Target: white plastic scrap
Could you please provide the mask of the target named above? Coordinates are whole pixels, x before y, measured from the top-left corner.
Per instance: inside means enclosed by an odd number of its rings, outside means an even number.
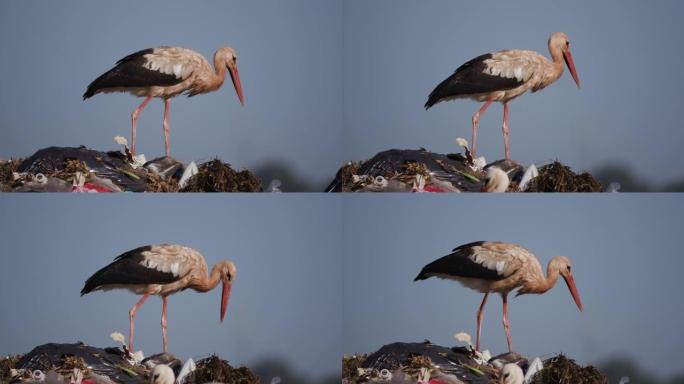
[[[484,168],[487,164],[486,160],[484,156],[483,156],[473,159],[473,164],[470,168],[476,171],[480,171],[484,169]]]
[[[455,141],[457,145],[463,147],[467,149],[469,149],[469,145],[467,140],[463,138],[459,137],[455,139]]]
[[[630,378],[626,376],[624,377],[623,377],[619,380],[619,384],[626,384],[630,383]]]
[[[142,351],[133,352],[129,351],[130,360],[129,358],[128,361],[133,364],[138,364],[144,359],[144,355]],[[110,338],[126,347],[124,334],[115,331],[110,334]]]
[[[78,192],[87,192],[84,186],[86,179],[85,175],[81,172],[76,172],[72,181],[72,183],[73,191]]]
[[[195,175],[199,172],[198,168],[195,162],[191,161],[186,167],[179,181],[179,187],[184,188],[191,177]]]
[[[533,164],[531,164],[525,171],[521,180],[519,184],[519,191],[525,191],[527,188],[530,181],[536,177],[540,175],[539,174],[537,167]]]
[[[373,184],[379,187],[383,188],[387,187],[388,183],[388,182],[386,178],[382,176],[378,176],[373,179]]]
[[[282,380],[280,377],[276,376],[271,379],[270,384],[279,384],[283,381]]]
[[[34,370],[32,374],[32,378],[36,381],[41,382],[45,380],[45,374],[40,370]]]
[[[110,334],[110,338],[115,341],[123,345],[125,345],[125,338],[123,334],[119,332],[113,332]]]
[[[386,381],[390,381],[392,378],[392,373],[387,369],[382,369],[379,373],[379,378]]]
[[[44,174],[40,173],[39,173],[34,176],[36,182],[42,184],[46,184],[48,183],[48,179]]]
[[[147,162],[143,153],[139,155],[132,156],[132,161],[131,165],[135,170],[141,167]],[[122,136],[115,136],[114,140],[117,144],[125,146],[123,151],[122,151],[125,155],[129,155],[131,152],[128,146],[128,142],[126,138]]]
[[[83,372],[78,368],[74,368],[73,371],[72,378],[71,376],[70,384],[80,384],[83,378]]]
[[[122,145],[127,148],[128,148],[128,142],[126,138],[122,136],[116,136],[115,135],[114,140],[117,144]]]
[[[430,371],[427,367],[422,367],[419,374],[418,379],[418,383],[421,384],[428,384],[430,380]]]
[[[529,366],[527,372],[525,373],[524,382],[526,384],[530,384],[535,374],[543,369],[543,364],[540,358],[536,357]]]
[[[135,169],[137,169],[143,166],[147,162],[146,158],[144,154],[140,154],[132,157],[132,162],[130,165]]]
[[[416,174],[415,177],[415,181],[413,182],[412,191],[415,192],[424,192],[425,182],[426,184],[426,178],[424,175],[420,174]]]
[[[142,362],[143,359],[144,361],[144,355],[142,351],[141,350],[131,354],[131,359],[134,364],[138,364]]]
[[[471,347],[473,346],[471,337],[468,333],[464,332],[459,332],[454,335],[454,338],[458,341],[462,343],[464,343]]]
[[[192,358],[188,358],[183,365],[176,379],[176,384],[180,384],[184,383],[186,377],[192,372],[196,369],[196,365],[193,359]]]
[[[491,354],[489,350],[485,350],[481,352],[479,351],[474,351],[474,355],[473,359],[479,364],[486,364],[492,358]]]

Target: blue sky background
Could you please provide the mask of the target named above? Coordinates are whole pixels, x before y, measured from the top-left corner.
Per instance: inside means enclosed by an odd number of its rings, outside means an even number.
[[[163,0],[102,2],[75,0],[60,2],[29,0],[0,3],[0,44],[3,53],[0,68],[3,78],[3,91],[0,95],[0,158],[26,157],[40,148],[52,145],[69,146],[86,145],[97,149],[118,148],[112,138],[117,135],[130,136],[130,114],[142,101],[127,94],[99,95],[85,102],[81,98],[86,86],[123,56],[141,49],[163,45],[176,45],[191,48],[210,58],[218,47],[233,46],[239,55],[239,69],[245,97],[245,106],[241,108],[230,81],[217,92],[192,98],[176,97],[170,104],[171,154],[183,161],[205,161],[216,155],[238,168],[258,168],[266,163],[283,162],[310,182],[324,183],[330,180],[344,157],[341,145],[341,33],[340,2],[332,0],[296,0],[171,2]],[[156,99],[142,112],[138,125],[138,151],[151,159],[164,154],[162,127],[163,103]]]
[[[13,196],[4,194],[0,199],[0,300],[3,309],[0,322],[0,355],[22,354],[43,343],[80,341],[99,347],[115,345],[108,335],[115,330],[128,336],[128,311],[139,298],[126,291],[96,292],[80,297],[79,293],[86,279],[121,253],[141,245],[170,242],[192,246],[201,251],[210,266],[222,259],[234,260],[238,271],[224,323],[219,324],[220,288],[207,293],[186,291],[170,296],[168,312],[169,350],[181,358],[202,358],[214,352],[234,364],[245,364],[252,367],[268,359],[280,359],[301,375],[319,379],[339,373],[342,352],[340,290],[342,257],[338,223],[329,219],[340,214],[340,202],[321,195],[281,195],[277,200],[268,195],[253,196],[237,195],[225,200],[220,196],[135,196],[128,194],[114,197],[54,195]],[[143,350],[147,356],[161,351],[161,299],[153,297],[139,309],[136,319],[135,348]]]
[[[352,240],[345,243],[343,312],[344,316],[343,350],[348,354],[372,351],[389,342],[430,340],[443,345],[457,345],[453,334],[462,331],[475,335],[476,326],[475,315],[483,296],[452,281],[434,279],[412,282],[424,265],[448,253],[456,246],[478,240],[500,240],[521,244],[534,252],[544,268],[553,255],[563,255],[572,259],[574,276],[585,310],[580,313],[562,279],[551,291],[541,295],[527,295],[509,299],[509,311],[514,349],[524,355],[548,357],[561,352],[582,363],[598,364],[615,356],[626,356],[645,369],[650,378],[682,373],[679,353],[683,339],[680,325],[684,323],[684,303],[680,297],[681,272],[684,268],[681,247],[681,219],[684,215],[684,200],[677,195],[612,195],[608,196],[490,196],[366,196],[347,200],[345,206],[345,237]],[[494,354],[508,351],[502,323],[502,302],[496,294],[486,304],[481,343]]]
[[[640,177],[657,182],[684,177],[681,145],[684,141],[680,102],[684,76],[678,65],[683,61],[684,29],[680,15],[684,14],[684,3],[674,0],[649,2],[630,0],[551,2],[541,0],[503,1],[401,0],[344,0],[344,153],[351,159],[367,158],[383,149],[425,147],[436,152],[452,152],[461,150],[453,144],[456,137],[470,138],[472,116],[481,104],[466,100],[440,104],[425,112],[423,105],[432,89],[463,63],[481,54],[502,49],[518,48],[535,50],[548,57],[547,40],[552,31],[565,31],[571,39],[571,49],[582,85],[578,90],[567,70],[556,83],[538,93],[524,95],[510,103],[511,157],[527,164],[548,162],[557,158],[576,169],[595,169],[609,163],[625,165]],[[486,112],[479,125],[478,153],[490,160],[503,158],[502,107],[498,102]]]

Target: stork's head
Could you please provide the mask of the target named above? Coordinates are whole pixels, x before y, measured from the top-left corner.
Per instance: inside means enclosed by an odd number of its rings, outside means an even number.
[[[572,267],[569,259],[563,256],[556,256],[551,259],[549,266],[549,271],[557,271],[560,275],[565,281],[576,304],[581,312],[583,308],[580,298],[573,276],[571,272]]]
[[[241,105],[244,105],[244,99],[237,64],[237,60],[238,60],[236,52],[233,48],[229,47],[226,47],[218,49],[215,56],[217,61],[225,64],[230,74],[235,90],[240,101]]]
[[[216,264],[216,268],[218,268],[220,279],[223,285],[222,289],[222,293],[220,313],[220,321],[223,322],[225,315],[231,291],[233,282],[236,276],[236,269],[235,265],[231,262],[226,260],[227,261],[222,261]]]
[[[151,384],[173,384],[175,381],[175,376],[173,370],[167,365],[163,364],[159,364],[154,367],[151,379]]]
[[[556,32],[551,35],[548,43],[550,51],[552,55],[558,54],[555,52],[559,52],[563,55],[563,59],[564,59],[567,66],[570,71],[573,78],[578,87],[580,87],[580,81],[574,65],[574,61],[570,52],[570,42],[568,37],[565,33],[561,32]]]

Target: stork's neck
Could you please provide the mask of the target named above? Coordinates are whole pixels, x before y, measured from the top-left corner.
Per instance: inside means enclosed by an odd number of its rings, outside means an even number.
[[[206,292],[211,290],[215,288],[219,284],[220,280],[220,270],[218,265],[214,265],[209,275],[205,275],[204,277],[193,282],[191,285],[193,289],[199,292]]]
[[[217,89],[222,85],[225,80],[227,70],[224,59],[220,55],[216,54],[214,56],[214,61],[215,75],[212,80],[210,85],[213,91]]]
[[[552,59],[550,70],[547,75],[549,77],[554,81],[561,77],[564,69],[564,61],[563,54],[560,48],[549,45],[549,51],[551,55]]]
[[[521,289],[521,293],[532,293],[541,294],[546,292],[552,288],[556,283],[559,277],[559,272],[557,268],[553,268],[550,261],[547,267],[547,275],[545,278],[541,273],[540,269],[537,277],[525,284]]]

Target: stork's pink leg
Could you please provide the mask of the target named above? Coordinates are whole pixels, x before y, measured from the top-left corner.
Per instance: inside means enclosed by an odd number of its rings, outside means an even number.
[[[510,160],[509,139],[509,132],[508,121],[509,109],[508,102],[505,102],[503,106],[504,110],[503,116],[503,129],[502,127],[503,132],[505,149],[505,156],[506,160]]]
[[[132,122],[131,145],[131,152],[134,156],[136,153],[136,138],[137,122],[139,115],[151,100],[152,96],[148,96],[131,115]]]
[[[163,299],[161,324],[163,337],[163,352],[166,353],[168,352],[167,325],[167,311],[168,297],[164,296]]]
[[[476,345],[476,350],[480,351],[480,344],[481,326],[483,318],[483,314],[484,308],[488,298],[489,293],[485,293],[485,295],[477,313],[477,324]]]
[[[505,294],[502,294],[503,306],[503,324],[505,329],[507,340],[509,352],[513,352],[512,345],[512,338],[510,332],[510,325],[508,317],[507,293],[503,293]]]
[[[129,343],[128,348],[131,353],[133,352],[134,325],[134,321],[138,308],[146,301],[150,294],[145,294],[131,309],[129,312]]]
[[[472,118],[472,140],[471,147],[473,159],[475,157],[476,153],[477,130],[477,127],[481,116],[487,109],[491,104],[494,100],[488,100]]]
[[[165,99],[165,106],[164,111],[163,126],[165,138],[165,153],[167,157],[170,156],[170,131],[168,123],[168,116],[170,105],[170,99]]]

